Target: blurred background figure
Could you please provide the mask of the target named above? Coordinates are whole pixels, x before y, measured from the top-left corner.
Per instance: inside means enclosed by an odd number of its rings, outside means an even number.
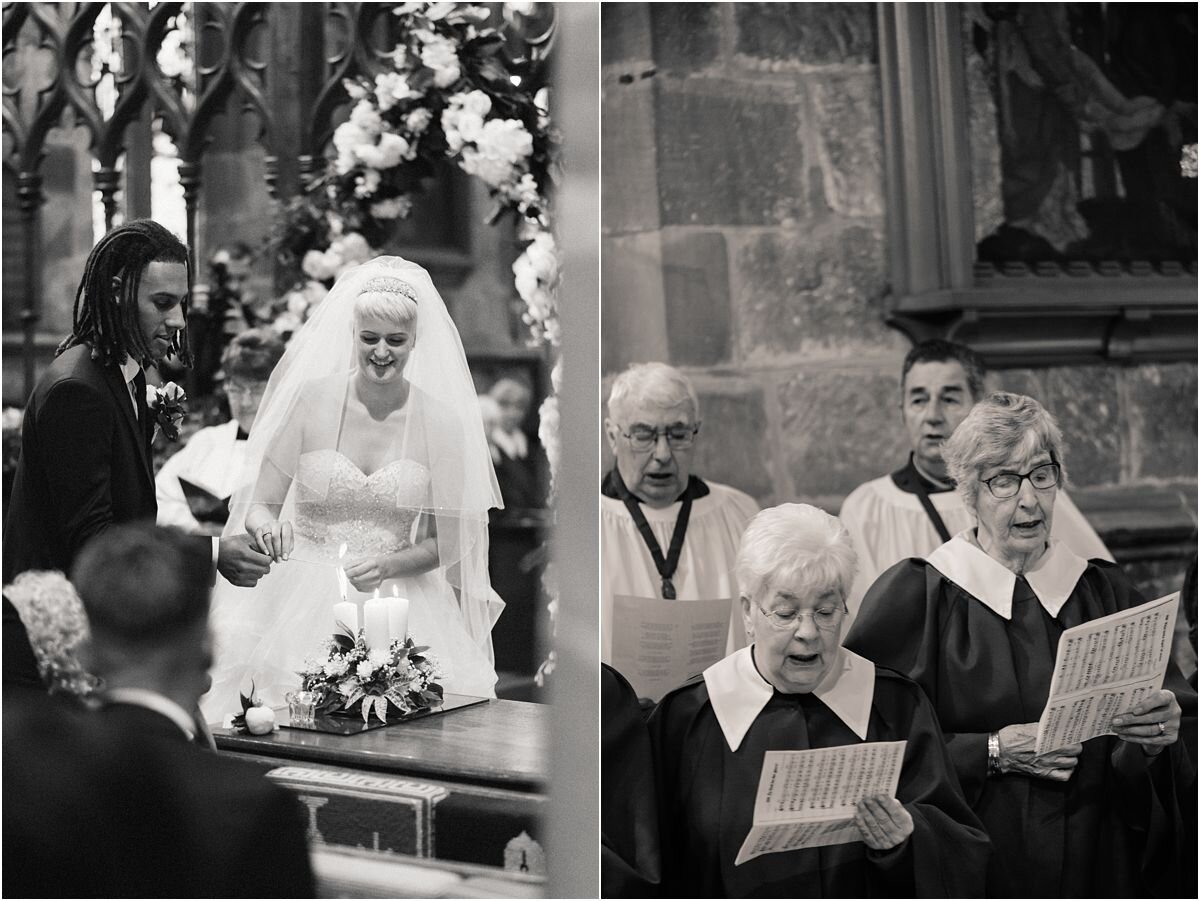
[[[247,243],[238,241],[220,247],[209,260],[209,290],[206,309],[194,312],[193,337],[195,390],[200,397],[215,393],[219,387],[219,372],[225,351],[233,337],[243,331],[258,324],[254,309],[255,296],[249,287],[253,254]]]
[[[512,371],[504,374],[494,382],[488,393],[495,406],[495,419],[488,429],[488,438],[493,450],[493,459],[506,509],[525,509],[541,507],[545,501],[545,487],[542,483],[540,474],[545,468],[538,465],[534,451],[537,447],[524,430],[533,399],[533,388],[526,375],[518,371]]]
[[[242,475],[243,452],[271,373],[284,353],[284,342],[271,329],[252,329],[235,336],[222,356],[223,389],[229,404],[231,419],[223,424],[200,429],[191,436],[186,445],[166,461],[156,477],[159,524],[179,527],[189,532],[219,536],[228,516],[228,500]]]
[[[87,897],[312,897],[315,891],[307,851],[304,808],[288,791],[269,782],[258,767],[215,754],[199,744],[192,712],[206,684],[211,654],[207,624],[211,562],[202,545],[176,531],[140,524],[111,526],[82,551],[72,574],[90,619],[92,667],[106,680],[100,711],[65,706],[38,691],[5,690],[3,764],[5,784],[3,846],[5,861],[3,889],[6,896]]]

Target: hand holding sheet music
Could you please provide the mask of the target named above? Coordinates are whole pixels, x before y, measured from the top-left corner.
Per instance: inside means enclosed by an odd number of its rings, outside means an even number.
[[[1172,638],[1178,605],[1178,593],[1067,629],[1060,637],[1048,701],[1039,722],[1036,753],[1041,754],[1113,732],[1112,721],[1115,716],[1127,712],[1161,688],[1172,647]]]
[[[766,751],[755,804],[752,827],[734,862],[739,865],[763,854],[858,841],[861,835],[853,822],[857,806],[864,798],[879,794],[894,797],[897,789],[906,741],[864,743],[856,745],[800,751]]]

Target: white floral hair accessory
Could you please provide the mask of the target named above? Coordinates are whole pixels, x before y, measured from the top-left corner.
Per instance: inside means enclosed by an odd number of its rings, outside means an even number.
[[[25,627],[38,664],[39,673],[52,693],[64,692],[84,697],[94,694],[102,686],[99,678],[86,671],[79,658],[83,645],[91,634],[83,605],[70,581],[59,571],[27,571],[17,576],[14,582],[4,588],[4,593],[16,608]]]

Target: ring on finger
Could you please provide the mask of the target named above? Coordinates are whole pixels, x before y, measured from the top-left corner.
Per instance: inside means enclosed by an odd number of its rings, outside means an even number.
[[[1165,723],[1160,721],[1157,725],[1159,730],[1158,734],[1161,735],[1165,734],[1166,728]]]

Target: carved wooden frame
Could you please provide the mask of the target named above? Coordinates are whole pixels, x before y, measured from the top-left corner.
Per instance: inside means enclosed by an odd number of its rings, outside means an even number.
[[[992,367],[1032,366],[1104,361],[1133,362],[1196,360],[1197,351],[1197,282],[1194,264],[1167,274],[1147,266],[1100,265],[1099,270],[1004,267],[1003,272],[975,264],[974,225],[959,10],[956,3],[880,3],[877,7],[891,288],[886,322],[916,340],[940,336],[972,345]]]

